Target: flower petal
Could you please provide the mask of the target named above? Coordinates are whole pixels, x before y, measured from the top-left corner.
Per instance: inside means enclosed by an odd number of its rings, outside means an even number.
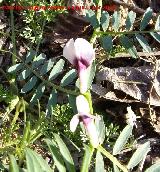
[[[79,122],[79,115],[74,115],[70,122],[70,128],[71,132],[74,132],[76,129]]]
[[[76,103],[78,114],[82,115],[85,114],[89,114],[90,113],[90,109],[89,104],[87,100],[83,95],[79,95],[78,97],[77,95],[76,102]]]
[[[97,148],[99,144],[98,132],[93,118],[91,118],[84,116],[83,121],[84,124],[86,129],[87,134],[90,140],[91,145],[95,148]]]
[[[63,49],[63,56],[73,65],[77,65],[75,64],[76,62],[76,58],[77,60],[76,56],[74,44],[74,42],[73,38],[69,40]]]
[[[82,38],[77,38],[75,41],[74,45],[75,47],[75,51],[77,59],[81,60],[85,60],[83,61],[87,62],[88,66],[90,65],[95,57],[95,52],[91,44],[86,40]]]

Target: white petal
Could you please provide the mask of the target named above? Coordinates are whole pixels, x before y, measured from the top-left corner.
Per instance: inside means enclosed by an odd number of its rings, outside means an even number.
[[[78,97],[77,95],[76,102],[76,103],[78,114],[82,115],[85,114],[89,114],[90,112],[89,104],[87,100],[83,95],[79,95]]]
[[[92,118],[92,121],[87,125],[86,130],[90,140],[91,145],[95,148],[97,148],[99,144],[99,141],[98,134],[94,120]]]
[[[74,132],[76,129],[79,122],[79,116],[78,115],[74,115],[70,122],[70,128],[71,132]]]
[[[70,63],[74,65],[75,59],[76,59],[76,55],[75,51],[74,42],[73,38],[69,40],[63,49],[63,55]]]
[[[91,44],[86,40],[82,38],[78,38],[75,40],[75,44],[74,42],[76,57],[79,59],[81,59],[81,57],[87,61],[89,65],[90,65],[95,57],[95,52]]]

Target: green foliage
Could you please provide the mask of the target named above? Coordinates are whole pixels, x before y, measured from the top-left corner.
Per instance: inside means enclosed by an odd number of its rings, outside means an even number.
[[[42,35],[45,23],[52,21],[54,21],[55,18],[57,14],[62,13],[65,11],[63,10],[59,10],[47,9],[43,10],[43,8],[39,10],[38,9],[38,8],[42,7],[57,6],[64,6],[63,1],[57,0],[59,1],[50,1],[48,2],[47,0],[41,1],[37,0],[33,1],[31,0],[27,0],[29,1],[23,1],[23,2],[22,6],[29,7],[34,7],[35,9],[28,10],[23,10],[21,14],[23,18],[23,21],[25,24],[22,32],[21,35],[22,36],[27,39],[31,41],[31,43],[40,43],[38,42],[42,39]],[[37,11],[36,9],[37,8]]]
[[[5,89],[1,83],[0,85],[0,102],[4,101],[6,103],[10,103],[11,101],[14,97],[13,93],[12,92],[12,91]]]
[[[77,72],[74,71],[76,70],[70,70],[62,79],[59,86],[52,83],[52,80],[56,79],[63,71],[63,69],[65,62],[62,58],[57,62],[53,60],[46,60],[46,58],[45,54],[36,55],[35,51],[31,50],[27,55],[25,60],[20,63],[10,67],[7,71],[11,73],[16,72],[18,73],[18,80],[27,80],[22,89],[21,88],[21,93],[27,93],[31,91],[32,91],[33,94],[30,103],[32,106],[40,100],[45,93],[44,92],[47,86],[48,88],[52,87],[53,90],[51,92],[48,100],[47,107],[46,111],[47,115],[52,115],[54,106],[56,105],[57,101],[57,90],[62,91],[68,93],[76,94],[73,90],[73,92],[63,88],[73,82],[73,81],[77,76]],[[88,73],[89,81],[89,86],[90,86],[94,76],[95,72],[95,66],[93,66]],[[90,74],[93,73],[93,75]],[[48,77],[48,79],[45,78]]]
[[[123,46],[126,50],[133,58],[137,58],[138,56],[137,51],[134,45],[136,43],[135,41],[135,37],[142,48],[144,51],[149,52],[153,51],[143,34],[147,33],[151,35],[153,39],[158,40],[156,41],[160,42],[160,20],[160,16],[157,17],[157,20],[155,24],[155,28],[149,31],[145,30],[149,23],[152,18],[153,20],[152,12],[153,12],[151,8],[150,7],[146,9],[146,11],[143,16],[140,23],[139,31],[135,31],[134,28],[134,24],[136,20],[136,13],[132,11],[129,12],[126,21],[126,25],[122,32],[121,29],[121,15],[119,11],[115,11],[111,16],[106,12],[101,11],[100,20],[100,21],[99,25],[96,24],[95,24],[97,20],[96,15],[92,11],[92,15],[86,15],[88,21],[90,21],[92,26],[94,27],[95,31],[94,35],[96,35],[100,38],[102,47],[103,47],[105,51],[113,56],[116,54],[111,52],[114,51],[114,46],[112,42],[116,40],[119,42],[120,39],[120,46]],[[97,27],[100,25],[103,31],[97,30]],[[111,27],[109,27],[109,23],[111,23]]]

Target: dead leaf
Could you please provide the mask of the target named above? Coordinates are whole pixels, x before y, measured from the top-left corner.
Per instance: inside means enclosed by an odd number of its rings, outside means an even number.
[[[149,95],[150,97],[150,105],[160,106],[160,71],[158,71],[155,80],[154,77],[155,73],[154,70],[154,66],[141,66],[139,67],[122,67],[111,69],[106,67],[102,69],[98,72],[96,77],[97,83],[92,86],[92,91],[93,91],[102,97],[113,100],[117,101],[128,102],[126,103],[138,101],[148,104],[149,104]],[[110,87],[104,88],[102,84],[100,83],[104,83],[101,81],[107,81],[113,85],[113,87]],[[151,94],[150,93],[151,87],[153,83],[153,88]]]

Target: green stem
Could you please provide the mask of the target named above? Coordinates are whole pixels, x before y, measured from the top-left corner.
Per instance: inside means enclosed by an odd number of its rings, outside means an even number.
[[[88,172],[89,170],[89,168],[91,161],[94,151],[94,149],[91,145],[89,146],[85,145],[85,153],[83,159],[82,166],[80,172]]]
[[[84,96],[87,100],[89,104],[90,110],[90,114],[93,114],[93,108],[92,103],[92,99],[90,91],[87,91],[84,95]]]
[[[154,32],[154,33],[159,32],[160,32],[160,30],[156,30],[144,31],[128,31],[116,32],[108,31],[104,32],[99,30],[100,31],[95,30],[94,34],[97,35],[101,36],[102,35],[120,35],[135,34],[144,34]]]
[[[118,167],[124,172],[128,172],[127,168],[118,161],[116,157],[115,157],[107,151],[101,146],[100,145],[97,149],[103,154],[111,161],[114,163],[112,164],[114,164]]]

